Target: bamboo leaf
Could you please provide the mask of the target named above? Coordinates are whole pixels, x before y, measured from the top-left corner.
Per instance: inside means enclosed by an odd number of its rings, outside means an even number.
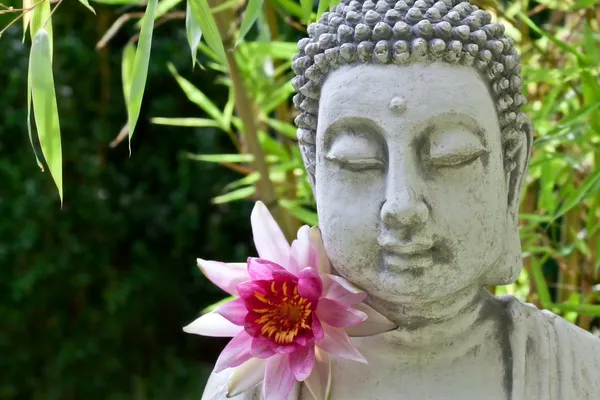
[[[189,46],[191,51],[192,61],[192,65],[195,66],[196,62],[197,51],[202,37],[202,31],[195,18],[193,17],[190,5],[188,0],[186,8],[185,22],[186,28],[186,34]]]
[[[571,45],[567,43],[548,33],[542,29],[537,26],[532,20],[523,13],[520,12],[517,14],[520,19],[524,21],[526,25],[530,27],[533,31],[540,35],[544,36],[558,47],[564,51],[574,55],[576,57],[581,61],[587,63],[590,61],[588,57]]]
[[[189,0],[193,16],[203,32],[204,37],[208,45],[216,54],[221,62],[225,64],[225,51],[216,22],[208,5],[207,0]]]
[[[211,162],[218,163],[251,163],[254,159],[253,155],[249,154],[217,154],[205,155],[187,154],[188,158],[197,161]]]
[[[235,96],[234,89],[230,87],[228,95],[228,100],[224,108],[223,113],[223,124],[222,128],[226,131],[230,131],[234,111],[235,103]]]
[[[297,131],[296,127],[292,124],[274,119],[266,118],[265,121],[269,127],[291,139],[296,140],[297,138]]]
[[[318,217],[316,212],[308,210],[301,205],[297,202],[289,200],[283,199],[280,201],[280,205],[287,210],[293,215],[303,222],[312,226],[318,225]]]
[[[133,67],[131,89],[129,94],[128,111],[129,135],[129,150],[131,154],[131,141],[139,116],[141,105],[146,83],[151,49],[154,20],[157,4],[157,0],[149,0],[146,11],[144,15]]]
[[[313,6],[313,0],[300,0],[300,4],[302,9],[302,15],[304,20],[307,24],[310,23],[311,19],[311,15]]]
[[[248,32],[259,16],[261,11],[264,0],[249,0],[241,25],[239,29],[239,35],[237,40],[236,45],[240,43],[244,38]]]
[[[124,47],[123,51],[121,67],[121,73],[123,92],[126,108],[129,109],[129,104],[131,88],[133,71],[136,50],[134,45],[129,43]]]
[[[96,14],[95,10],[91,7],[88,1],[89,0],[79,0],[81,4],[82,4],[92,12],[95,14]]]
[[[540,299],[541,304],[544,308],[548,308],[551,303],[551,298],[548,286],[542,271],[541,267],[546,260],[547,256],[541,259],[533,258],[532,261],[532,272],[533,276]]]
[[[173,64],[169,63],[168,68],[190,101],[191,101],[197,105],[222,126],[223,124],[223,115],[220,110],[206,95],[187,80],[179,75]]]
[[[52,60],[53,46],[53,35],[51,15],[51,9],[50,0],[44,0],[37,4],[30,13],[31,13],[30,28],[30,34],[32,42],[33,42],[35,35],[43,26],[48,36],[50,49],[51,58]],[[30,1],[35,2],[35,0]]]
[[[236,297],[234,296],[230,296],[228,297],[223,299],[219,301],[204,308],[201,312],[202,316],[204,314],[206,314],[214,311],[222,305],[227,303],[236,299]]]
[[[558,218],[563,215],[575,206],[581,201],[589,194],[592,189],[599,189],[595,186],[600,182],[600,168],[594,172],[594,173],[587,177],[583,183],[579,187],[570,197],[566,199],[555,215],[554,217]]]
[[[262,103],[262,112],[266,115],[270,114],[273,111],[282,103],[288,100],[295,91],[290,80],[284,84],[280,86],[269,94]]]
[[[35,119],[40,145],[51,175],[57,187],[62,206],[63,198],[62,157],[60,127],[52,69],[52,60],[49,34],[43,28],[38,30],[33,40],[29,63],[29,78],[31,82],[31,92]]]
[[[197,118],[165,118],[157,117],[151,119],[151,122],[158,125],[178,126],[185,127],[210,127],[219,128],[220,126],[217,122],[211,119]]]
[[[245,186],[252,185],[259,181],[260,179],[260,174],[257,172],[253,172],[248,175],[242,178],[229,183],[224,187],[224,191],[228,191],[239,188],[241,186]]]
[[[253,185],[249,187],[245,187],[241,188],[220,196],[218,196],[212,199],[212,204],[221,204],[238,200],[244,199],[248,197],[252,196],[256,193],[256,189]]]
[[[23,17],[22,15],[23,21],[23,42],[24,42],[28,27],[31,19],[32,11],[28,10],[33,6],[33,0],[23,0]]]
[[[319,0],[317,15],[316,19],[319,20],[322,14],[328,10],[329,6],[329,0]]]

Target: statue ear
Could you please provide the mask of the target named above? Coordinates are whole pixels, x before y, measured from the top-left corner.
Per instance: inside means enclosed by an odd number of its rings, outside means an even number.
[[[525,139],[519,148],[513,159],[516,165],[508,174],[507,178],[508,188],[508,210],[504,238],[499,244],[504,247],[498,260],[483,277],[482,284],[493,286],[512,284],[518,277],[522,268],[522,252],[520,239],[518,222],[521,192],[524,186],[526,178],[533,140],[533,126],[529,118],[524,116],[524,120],[521,126],[521,132],[525,135]]]

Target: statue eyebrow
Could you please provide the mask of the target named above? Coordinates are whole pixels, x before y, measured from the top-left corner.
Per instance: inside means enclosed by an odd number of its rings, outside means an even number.
[[[457,126],[465,128],[469,131],[478,136],[486,146],[487,142],[485,134],[485,130],[474,117],[466,113],[450,111],[446,111],[429,117],[424,129],[421,129],[421,132],[419,136],[427,137],[440,126],[446,127],[447,126]]]
[[[324,144],[324,148],[328,150],[332,142],[337,138],[344,135],[349,136],[356,136],[361,135],[367,138],[373,138],[380,142],[382,136],[383,128],[373,120],[367,117],[345,116],[336,120],[326,127],[324,133],[325,137]]]

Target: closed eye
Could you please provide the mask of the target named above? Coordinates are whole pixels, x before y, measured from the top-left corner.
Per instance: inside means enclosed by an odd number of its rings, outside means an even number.
[[[339,156],[333,155],[327,155],[326,158],[331,161],[337,163],[344,168],[353,171],[382,170],[385,166],[385,162],[377,157],[359,157],[347,158]]]
[[[485,148],[481,147],[476,149],[470,148],[455,149],[451,152],[440,151],[442,152],[433,152],[433,154],[424,155],[424,161],[428,164],[435,167],[455,167],[468,165],[475,161],[488,152]]]

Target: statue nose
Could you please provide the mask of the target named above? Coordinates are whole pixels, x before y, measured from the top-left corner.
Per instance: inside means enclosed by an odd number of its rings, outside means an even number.
[[[410,227],[425,223],[429,215],[429,210],[422,197],[411,190],[396,191],[389,196],[384,203],[381,209],[381,220],[387,225],[393,227]]]

